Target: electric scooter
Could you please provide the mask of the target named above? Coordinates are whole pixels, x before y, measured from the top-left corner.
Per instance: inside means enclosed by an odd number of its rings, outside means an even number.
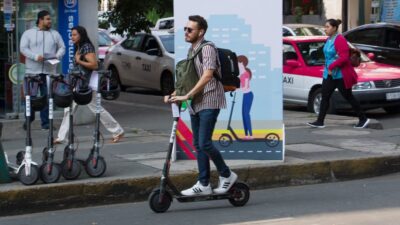
[[[108,70],[98,71],[97,91],[96,96],[96,106],[95,125],[93,137],[94,142],[89,154],[85,162],[85,169],[88,175],[92,177],[98,177],[102,176],[105,172],[107,167],[105,159],[100,154],[100,124],[101,99],[101,94],[100,89],[102,84],[101,81],[106,81],[106,85],[110,86],[111,72]]]
[[[161,213],[166,212],[169,208],[174,197],[180,202],[191,202],[213,200],[217,200],[228,199],[230,203],[234,206],[238,207],[243,206],[249,201],[250,193],[248,185],[240,181],[236,181],[234,185],[226,193],[220,194],[215,194],[200,196],[185,196],[181,194],[178,190],[173,184],[169,177],[170,165],[174,142],[176,135],[177,126],[180,115],[179,108],[178,104],[171,104],[172,108],[173,116],[173,124],[171,132],[168,150],[162,173],[160,187],[153,190],[150,195],[148,199],[150,207],[153,211],[157,213]]]
[[[233,93],[233,97],[230,115],[229,118],[227,128],[232,135],[232,137],[230,134],[226,133],[221,134],[219,138],[219,142],[220,146],[225,147],[227,147],[233,143],[233,137],[236,141],[241,142],[265,142],[267,146],[271,147],[275,147],[279,144],[280,140],[279,135],[275,133],[269,133],[264,137],[266,138],[258,138],[246,140],[246,139],[239,138],[232,127],[231,128],[231,123],[234,106],[235,104],[236,93],[237,92]]]
[[[73,102],[70,103],[69,110],[70,110],[69,117],[69,124],[68,145],[64,148],[63,159],[62,164],[61,162],[62,176],[67,180],[72,180],[76,179],[80,176],[81,172],[81,164],[75,157],[75,153],[77,149],[74,142],[75,136],[74,138],[73,123]],[[69,87],[72,89],[76,88],[79,80],[83,78],[80,71],[74,71],[74,70],[69,73]]]
[[[31,125],[31,113],[38,111],[43,108],[46,103],[46,99],[43,92],[41,97],[35,97],[31,96],[31,89],[35,84],[37,85],[42,82],[39,75],[31,74],[26,74],[24,79],[26,86],[26,92],[25,99],[26,107],[25,105],[26,121],[26,144],[25,151],[21,151],[17,153],[17,163],[18,167],[15,174],[18,174],[18,180],[25,185],[31,185],[36,183],[39,178],[39,168],[37,163],[32,160],[32,150]],[[31,97],[36,99],[35,100],[38,105],[32,104]]]
[[[41,178],[44,183],[54,183],[58,181],[61,175],[61,168],[59,164],[54,163],[54,159],[55,147],[53,141],[54,138],[53,133],[54,128],[53,125],[54,100],[53,89],[54,81],[63,78],[59,75],[46,75],[49,82],[48,88],[49,92],[48,104],[49,108],[49,131],[48,142],[47,147],[44,148],[42,152],[42,157],[43,161],[42,165],[40,169]]]

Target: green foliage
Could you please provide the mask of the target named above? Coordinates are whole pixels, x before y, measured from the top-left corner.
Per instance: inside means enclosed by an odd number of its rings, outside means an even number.
[[[112,10],[106,14],[106,19],[117,29],[113,32],[121,35],[126,32],[131,35],[137,32],[144,31],[149,32],[155,21],[159,18],[165,17],[165,15],[171,15],[173,11],[173,0],[150,0],[140,1],[122,0],[118,0],[117,3]]]
[[[106,29],[107,30],[110,26],[109,22],[105,20],[99,20],[98,23],[98,27],[102,29]]]

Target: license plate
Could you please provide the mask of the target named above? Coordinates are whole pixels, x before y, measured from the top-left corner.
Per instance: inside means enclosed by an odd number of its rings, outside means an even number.
[[[393,93],[386,93],[386,99],[389,100],[393,100],[400,99],[400,92],[395,92]]]

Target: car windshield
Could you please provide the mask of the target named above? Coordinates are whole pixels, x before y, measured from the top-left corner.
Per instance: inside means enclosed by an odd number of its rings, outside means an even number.
[[[98,45],[101,46],[111,46],[112,44],[112,39],[106,34],[102,32],[98,32]]]
[[[325,42],[306,42],[302,43],[298,43],[297,45],[303,58],[305,62],[308,66],[320,66],[325,64],[325,60],[324,56],[323,49]],[[362,62],[366,62],[370,61],[368,57],[363,53],[361,51],[361,60]],[[349,43],[350,47],[354,48],[354,46]]]
[[[326,35],[323,29],[318,27],[299,27],[297,28],[292,28],[293,32],[297,35],[295,36],[324,36]]]
[[[159,37],[163,45],[167,52],[172,53],[174,53],[174,35],[172,34],[170,35],[160,35]]]

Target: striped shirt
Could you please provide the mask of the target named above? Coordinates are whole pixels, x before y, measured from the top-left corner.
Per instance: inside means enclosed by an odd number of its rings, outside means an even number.
[[[205,109],[219,109],[226,108],[226,103],[224,91],[222,83],[220,82],[213,76],[211,80],[206,84],[202,92],[202,95],[195,99],[192,103],[192,107],[195,113],[197,113]],[[202,48],[202,61],[199,60],[200,54],[195,58],[195,64],[196,70],[200,78],[202,76],[205,70],[218,70],[218,74],[220,74],[220,68],[217,57],[217,51],[214,44],[210,43],[213,45],[207,45]],[[198,42],[194,48],[190,47],[189,51],[192,51],[192,55],[196,51],[203,41],[203,39]]]

